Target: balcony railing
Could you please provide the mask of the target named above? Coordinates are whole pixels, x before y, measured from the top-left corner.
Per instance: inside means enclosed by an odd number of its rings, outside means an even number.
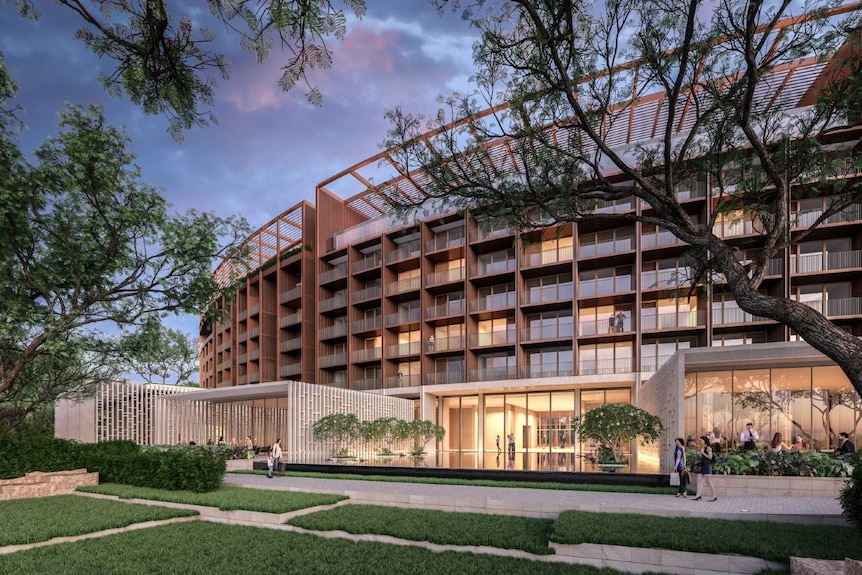
[[[521,329],[521,338],[523,342],[562,339],[569,339],[573,337],[573,325],[570,323],[561,323],[563,324],[529,327]]]
[[[646,233],[641,236],[641,241],[642,249],[650,249],[684,244],[683,242],[672,233],[668,231],[659,231],[651,233]]]
[[[641,357],[641,372],[651,372],[656,371],[673,355],[666,355],[662,356]]]
[[[675,288],[676,287],[689,285],[694,273],[689,267],[681,267],[674,269],[668,269],[642,272],[641,277],[641,289]]]
[[[496,294],[473,300],[470,303],[470,312],[476,312],[504,309],[509,309],[515,307],[516,296],[514,292]]]
[[[429,343],[426,342],[426,350],[430,353],[451,351],[454,350],[461,350],[464,348],[465,338],[464,336],[453,336],[449,337],[441,337],[436,339],[433,346]]]
[[[410,242],[404,245],[400,246],[396,249],[387,253],[386,258],[387,265],[388,264],[420,256],[420,245],[418,241],[416,242]]]
[[[374,347],[372,348],[361,349],[353,351],[352,356],[352,361],[356,362],[373,361],[382,359],[382,347]]]
[[[351,295],[351,300],[354,304],[359,302],[381,298],[382,290],[381,286],[372,286],[355,291]]]
[[[714,325],[720,325],[746,323],[757,323],[774,321],[768,318],[755,316],[738,308],[730,307],[712,309],[712,320]]]
[[[301,298],[302,294],[302,286],[297,286],[295,287],[280,293],[280,303],[284,304]]]
[[[470,243],[501,237],[506,237],[514,235],[516,232],[516,228],[510,224],[506,224],[502,227],[487,228],[481,224],[476,228],[468,230],[468,239]]]
[[[542,364],[522,366],[520,369],[520,377],[525,378],[569,377],[574,375],[574,364],[571,362],[562,362],[554,364]]]
[[[430,307],[425,309],[425,319],[427,320],[452,316],[463,316],[465,312],[465,300],[461,299]]]
[[[347,306],[347,298],[346,294],[339,294],[339,295],[325,299],[320,301],[320,311],[325,312]]]
[[[302,317],[301,312],[291,314],[287,315],[280,318],[279,323],[280,327],[286,327],[297,324],[301,323]]]
[[[579,244],[578,252],[580,258],[585,258],[623,253],[634,250],[632,236],[628,235],[606,240],[594,240]]]
[[[386,388],[393,388],[412,387],[421,385],[421,374],[403,374],[385,378]]]
[[[260,305],[254,305],[245,310],[241,311],[238,316],[238,321],[242,321],[246,319],[250,316],[255,316],[259,314],[260,309]]]
[[[340,323],[334,325],[319,329],[319,335],[321,339],[329,339],[338,337],[342,337],[347,335],[347,323]]]
[[[382,327],[382,316],[378,315],[377,316],[369,317],[358,320],[352,322],[351,326],[352,332],[356,333],[378,329]]]
[[[294,363],[290,363],[281,366],[280,371],[280,377],[288,377],[295,376],[301,374],[302,368],[301,362],[296,362]]]
[[[504,330],[469,335],[469,344],[471,348],[504,345],[510,345],[516,343],[516,333],[514,329]]]
[[[470,372],[470,377],[471,381],[492,381],[512,379],[517,379],[517,370],[515,366],[501,366],[499,367],[489,367],[472,370]]]
[[[402,279],[387,285],[386,290],[387,297],[388,296],[419,290],[421,284],[421,278],[417,276],[409,278]]]
[[[629,196],[627,197],[614,200],[604,201],[598,201],[594,210],[595,213],[620,213],[630,211],[634,208],[634,196]]]
[[[692,310],[688,311],[681,311],[673,313],[651,314],[643,314],[640,319],[642,331],[682,328],[692,328],[701,326],[705,326],[706,314],[705,310]]]
[[[633,370],[633,358],[619,358],[617,359],[591,360],[582,360],[578,362],[578,375],[593,375],[623,373],[631,373]]]
[[[347,352],[340,352],[338,353],[323,355],[320,358],[320,366],[323,368],[338,366],[342,366],[347,364]]]
[[[352,273],[357,273],[378,267],[379,267],[382,260],[381,252],[379,250],[353,263],[351,267]]]
[[[252,372],[254,373],[249,373],[247,377],[248,381],[248,383],[258,383],[260,380],[260,372]]]
[[[417,341],[415,342],[410,342],[387,346],[386,351],[388,358],[410,356],[420,354],[422,347],[422,343]]]
[[[361,391],[382,389],[383,386],[382,377],[371,377],[373,378],[368,378],[353,380],[351,383],[351,389]]]
[[[403,324],[419,322],[421,318],[421,309],[417,307],[409,310],[404,310],[394,313],[386,315],[386,325],[389,327]]]
[[[837,252],[830,252],[826,253],[820,252],[795,255],[790,255],[790,269],[792,274],[799,273],[807,273],[857,268],[862,267],[862,250],[853,250],[855,251]]]
[[[832,318],[833,317],[862,315],[862,298],[859,297],[847,298],[811,301],[803,302],[823,314],[825,306],[825,316]]]
[[[287,352],[302,348],[301,347],[302,341],[302,337],[296,337],[281,342],[280,347],[280,352]]]
[[[610,333],[625,333],[633,331],[635,328],[633,318],[627,314],[621,323],[621,327],[617,325],[618,319],[615,315],[612,322],[610,317],[601,319],[591,320],[580,320],[578,323],[578,333],[580,337],[588,336],[592,336]]]
[[[562,262],[571,262],[573,258],[574,252],[572,246],[565,246],[534,252],[529,252],[521,254],[521,266],[527,268],[540,266]]]
[[[346,277],[347,273],[347,263],[342,263],[320,274],[320,284],[324,284]]]
[[[619,276],[580,281],[578,285],[578,297],[587,297],[624,292],[632,291],[632,275],[622,275]]]
[[[441,234],[436,237],[425,244],[425,251],[428,253],[443,250],[454,247],[463,246],[464,244],[464,236],[450,237],[449,234]]]
[[[461,267],[434,272],[425,277],[425,282],[426,286],[431,286],[442,285],[448,283],[460,281],[464,280],[465,276],[465,267]]]
[[[516,269],[516,262],[514,258],[513,259],[491,262],[481,262],[470,266],[470,276],[474,277],[497,274],[512,272]]]
[[[862,204],[852,204],[839,212],[831,216],[819,225],[832,224],[848,223],[862,219]],[[814,224],[823,212],[822,208],[813,210],[799,211],[791,214],[791,225],[795,228],[807,228]]]
[[[426,385],[461,383],[465,382],[465,376],[462,370],[456,371],[444,371],[425,374],[424,379],[425,386]]]
[[[573,297],[573,287],[571,283],[565,284],[556,284],[533,288],[529,288],[521,294],[521,305],[544,304],[565,301],[572,301]]]

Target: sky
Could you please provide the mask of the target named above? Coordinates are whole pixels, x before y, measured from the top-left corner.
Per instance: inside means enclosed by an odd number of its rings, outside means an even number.
[[[42,17],[36,22],[23,19],[14,11],[14,3],[0,2],[0,52],[20,89],[13,103],[23,107],[26,130],[19,138],[23,152],[30,153],[57,130],[58,115],[65,102],[82,105],[101,104],[110,123],[126,128],[145,183],[159,187],[178,213],[193,209],[224,215],[241,214],[255,230],[303,199],[313,201],[316,183],[379,152],[388,127],[383,113],[400,105],[407,112],[434,115],[438,107],[436,96],[468,91],[472,67],[473,31],[456,14],[439,15],[426,0],[368,0],[368,13],[361,21],[349,18],[347,36],[341,41],[331,40],[334,58],[333,68],[314,72],[310,79],[323,90],[323,107],[315,108],[306,101],[303,84],[286,93],[276,85],[288,56],[276,47],[267,61],[257,65],[254,55],[239,48],[239,37],[212,20],[211,29],[217,33],[217,50],[228,58],[231,79],[218,81],[213,110],[220,124],[186,131],[183,143],[171,139],[166,117],[147,115],[124,97],[110,98],[97,80],[99,73],[111,73],[115,62],[97,57],[73,36],[84,21],[68,8],[43,0],[35,1]],[[196,318],[181,318],[166,323],[192,333],[196,331]],[[195,10],[205,9],[202,0],[184,2]],[[197,22],[205,22],[209,16],[205,11],[193,16]]]

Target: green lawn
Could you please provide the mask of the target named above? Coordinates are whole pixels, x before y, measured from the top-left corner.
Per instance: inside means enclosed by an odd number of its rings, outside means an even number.
[[[862,536],[857,528],[848,526],[824,526],[771,522],[693,518],[667,518],[649,515],[596,513],[579,511],[566,511],[561,513],[550,536],[551,541],[570,544],[593,543],[756,557],[789,564],[789,556],[798,556],[825,559],[843,559],[847,557],[862,557]]]
[[[510,516],[452,512],[367,505],[347,505],[328,510],[309,514],[291,519],[288,523],[310,530],[323,531],[338,530],[356,534],[372,534],[387,535],[408,540],[466,546],[478,545],[508,549],[519,549],[536,554],[551,554],[547,539],[553,528],[554,520]]]
[[[13,500],[0,502],[0,546],[22,544],[46,541],[56,537],[79,535],[149,521],[198,515],[195,511],[94,499],[72,495],[60,495],[46,498]]]
[[[277,573],[281,575],[467,575],[483,574],[514,575],[580,575],[611,574],[617,572],[561,563],[545,563],[522,559],[453,552],[436,553],[422,549],[368,542],[359,543],[272,530],[195,521],[18,552],[0,557],[0,575],[43,575],[50,573],[93,575],[139,575],[143,573],[189,575],[227,575]]]
[[[241,510],[275,513],[285,513],[306,508],[337,503],[348,498],[338,495],[306,493],[277,490],[267,490],[239,487],[223,486],[213,492],[197,493],[189,491],[174,491],[107,483],[96,486],[79,488],[80,491],[117,496],[124,499],[138,498],[177,503],[214,507],[224,511]]]

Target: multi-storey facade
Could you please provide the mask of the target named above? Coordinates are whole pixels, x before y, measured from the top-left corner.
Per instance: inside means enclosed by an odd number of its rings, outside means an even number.
[[[201,387],[217,388],[280,380],[292,380],[416,399],[418,414],[448,428],[440,450],[451,464],[493,466],[498,443],[514,432],[518,451],[526,455],[517,467],[577,466],[574,457],[583,452],[570,428],[571,419],[594,406],[613,401],[638,403],[646,381],[680,350],[796,341],[787,326],[742,312],[720,278],[708,288],[688,285],[687,246],[669,232],[644,224],[610,218],[521,233],[505,223],[476,221],[469,213],[427,208],[408,221],[389,216],[380,189],[422,190],[422,173],[406,174],[385,151],[319,184],[315,203],[301,202],[260,229],[249,241],[254,263],[229,305],[230,321],[201,330]],[[761,289],[770,294],[806,302],[852,333],[862,336],[862,205],[857,204],[824,222],[810,240],[785,250],[774,259]],[[768,87],[802,108],[826,63],[807,61],[792,69],[774,71],[782,79]],[[752,259],[757,248],[756,218],[719,216],[715,233],[739,247],[741,259]],[[708,222],[716,206],[712,182],[706,179],[679,186],[677,197],[695,222]],[[620,146],[651,137],[663,111],[661,100],[648,98],[632,108],[632,126]],[[715,417],[704,415],[693,393],[679,388],[680,433],[698,434],[712,427]],[[798,431],[828,446],[832,429],[815,430],[809,404],[808,428],[766,417],[762,436],[781,426],[787,436]],[[793,226],[805,227],[824,210],[824,198],[796,200],[791,207]],[[595,208],[609,214],[650,211],[650,207],[632,198]],[[752,408],[739,405],[736,414],[721,424],[726,438],[732,436],[740,418],[751,417]],[[862,412],[854,393],[846,426],[853,432]],[[851,129],[841,153],[852,154],[860,135]],[[842,390],[849,386],[840,371],[833,371],[829,385]],[[373,184],[381,162],[390,164],[385,185]],[[227,276],[236,264],[226,260],[216,273]],[[352,189],[360,190],[344,199],[333,191]],[[834,177],[857,177],[850,169]],[[787,421],[800,420],[788,412]]]

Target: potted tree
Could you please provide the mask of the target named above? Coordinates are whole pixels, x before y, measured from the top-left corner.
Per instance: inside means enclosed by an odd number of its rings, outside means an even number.
[[[355,414],[342,414],[338,413],[325,416],[315,422],[312,427],[312,433],[315,440],[323,442],[331,441],[333,445],[330,459],[354,459],[354,455],[350,454],[348,446],[360,436],[361,424]]]
[[[425,448],[432,439],[436,441],[441,441],[445,435],[445,428],[435,424],[431,421],[427,420],[415,420],[407,423],[406,428],[406,437],[412,437],[414,440],[414,445],[410,455],[415,458],[423,458],[426,454]]]
[[[638,407],[628,404],[609,403],[595,408],[581,415],[573,421],[573,429],[581,436],[581,441],[594,440],[599,447],[594,461],[605,471],[615,471],[625,466],[627,462],[622,453],[622,447],[637,438],[641,438],[641,446],[655,441],[664,433],[664,426],[661,419]]]
[[[361,432],[362,436],[366,441],[373,442],[383,441],[384,447],[377,449],[377,456],[383,458],[392,458],[400,455],[393,450],[394,443],[407,438],[405,432],[404,421],[393,417],[386,417],[363,423]]]

